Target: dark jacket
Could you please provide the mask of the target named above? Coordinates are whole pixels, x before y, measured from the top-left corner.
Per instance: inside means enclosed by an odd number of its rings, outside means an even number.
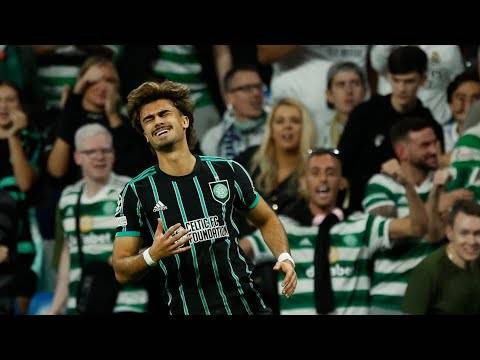
[[[411,116],[421,117],[430,120],[442,145],[442,149],[444,142],[443,131],[441,125],[435,121],[429,109],[423,106],[420,100],[412,111],[402,114],[397,112],[390,103],[390,95],[376,96],[355,108],[351,114],[341,138],[338,147],[342,161],[343,173],[350,183],[350,211],[361,210],[361,205],[366,185],[371,176],[379,172],[383,162],[395,157],[394,151],[390,141],[390,128],[404,117]]]

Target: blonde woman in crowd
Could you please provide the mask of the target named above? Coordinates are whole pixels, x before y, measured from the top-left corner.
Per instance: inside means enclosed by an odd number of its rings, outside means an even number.
[[[251,147],[241,154],[237,160],[251,172],[254,183],[257,189],[276,212],[280,214],[298,199],[299,178],[303,170],[308,152],[313,147],[315,136],[315,129],[309,113],[305,106],[300,101],[290,98],[285,98],[275,104],[267,120],[264,136],[260,146]]]

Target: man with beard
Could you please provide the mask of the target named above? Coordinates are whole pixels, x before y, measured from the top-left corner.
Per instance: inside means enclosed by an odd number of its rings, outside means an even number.
[[[233,208],[245,211],[249,220],[260,229],[269,247],[277,259],[274,269],[286,273],[282,291],[287,297],[292,296],[296,285],[295,263],[290,254],[285,231],[274,212],[256,190],[249,175],[241,165],[234,161],[218,157],[194,156],[190,150],[195,143],[195,133],[193,129],[193,106],[187,85],[165,81],[160,84],[153,82],[145,82],[128,95],[128,112],[133,125],[146,139],[157,155],[158,164],[147,169],[127,183],[120,195],[116,215],[118,222],[113,258],[113,264],[117,279],[122,283],[138,279],[154,267],[159,267],[163,271],[165,288],[164,298],[172,315],[204,315],[266,314],[270,312],[255,288],[251,275],[252,268],[240,251],[237,239],[239,231],[232,217]],[[139,252],[142,243],[151,244],[145,251]]]
[[[429,232],[425,238],[402,242],[400,246],[377,253],[374,259],[374,271],[370,293],[371,297],[371,313],[376,314],[399,314],[410,271],[438,246],[436,244],[442,239],[444,234],[439,215],[445,208],[449,208],[455,200],[462,198],[471,198],[472,193],[462,190],[447,194],[438,202],[438,192],[442,190],[444,182],[434,185],[434,174],[439,165],[438,139],[430,121],[426,119],[417,117],[403,119],[391,128],[391,140],[397,159],[393,159],[383,164],[383,172],[390,167],[399,167],[405,175],[415,186],[417,192],[422,200],[426,202],[429,218]],[[366,195],[363,201],[363,206],[366,212],[391,218],[401,218],[409,215],[408,203],[405,197],[405,187],[394,179],[384,174],[376,174],[369,181],[366,188]]]

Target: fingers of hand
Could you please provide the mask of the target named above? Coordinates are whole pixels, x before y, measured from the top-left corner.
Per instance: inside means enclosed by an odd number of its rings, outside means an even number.
[[[170,241],[170,239],[174,233],[176,231],[182,226],[180,225],[182,224],[178,223],[172,226],[164,233],[163,238],[163,239],[167,239],[165,240]]]
[[[180,247],[173,251],[172,254],[178,254],[184,252],[185,252],[191,249],[191,246],[182,246],[184,247]]]
[[[186,230],[182,228],[177,234],[171,237],[172,241],[170,248],[175,249],[182,247],[188,242],[192,239],[192,235],[190,234],[190,230]]]
[[[292,296],[295,290],[297,283],[296,273],[292,269],[290,274],[287,274],[286,278],[283,284],[284,284],[283,290],[282,293],[287,297],[288,297]],[[289,280],[287,282],[287,276],[289,276]]]

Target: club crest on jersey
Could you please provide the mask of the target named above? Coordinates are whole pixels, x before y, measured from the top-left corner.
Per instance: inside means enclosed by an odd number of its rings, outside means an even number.
[[[153,212],[157,212],[167,210],[167,206],[166,206],[159,200],[155,206],[154,205]]]
[[[224,205],[226,204],[230,197],[230,192],[229,185],[227,180],[220,180],[213,182],[209,182],[210,189],[213,197],[216,201]]]

